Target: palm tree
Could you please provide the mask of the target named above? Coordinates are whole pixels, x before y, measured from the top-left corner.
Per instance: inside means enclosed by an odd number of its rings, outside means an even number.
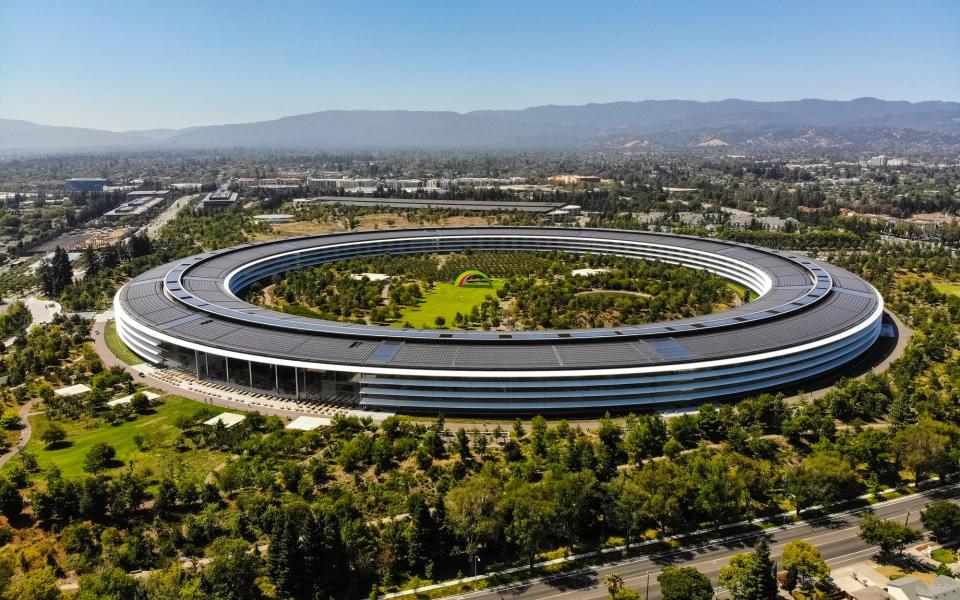
[[[614,573],[610,573],[604,580],[611,598],[615,598],[616,594],[624,589],[624,581],[621,575]]]

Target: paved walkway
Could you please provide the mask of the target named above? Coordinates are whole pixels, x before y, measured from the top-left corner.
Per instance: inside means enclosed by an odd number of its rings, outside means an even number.
[[[32,429],[28,417],[34,413],[33,410],[40,401],[40,398],[35,398],[20,407],[19,411],[19,415],[22,426],[17,444],[13,446],[2,455],[0,455],[0,466],[5,464],[20,452],[30,439],[32,434]]]

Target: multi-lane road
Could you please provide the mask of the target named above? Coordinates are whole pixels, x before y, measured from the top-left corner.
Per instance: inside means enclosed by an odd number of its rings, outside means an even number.
[[[658,600],[662,597],[656,580],[659,570],[668,565],[693,566],[708,576],[717,587],[719,571],[738,552],[750,551],[759,534],[751,533],[693,548],[687,548],[664,554],[628,559],[612,564],[583,569],[575,572],[492,588],[454,597],[475,600],[529,599],[534,600],[602,600],[609,597],[603,580],[611,573],[622,575],[626,585],[648,596],[649,600]],[[859,516],[866,509],[857,509],[814,521],[802,522],[765,531],[771,546],[771,554],[777,560],[787,542],[803,539],[817,546],[832,569],[856,563],[868,558],[877,552],[877,547],[865,544],[858,537]],[[873,506],[878,517],[908,522],[911,527],[921,528],[920,511],[928,504],[940,498],[957,498],[960,494],[960,483],[939,489],[898,499]]]

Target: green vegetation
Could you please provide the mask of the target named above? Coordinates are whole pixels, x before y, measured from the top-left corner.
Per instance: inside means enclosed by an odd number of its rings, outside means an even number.
[[[939,548],[931,552],[931,558],[936,561],[942,564],[950,564],[958,561],[956,553],[949,549],[945,548]]]
[[[890,306],[916,333],[889,372],[840,382],[829,393],[797,404],[767,393],[668,419],[654,413],[602,418],[590,425],[540,419],[482,427],[452,421],[392,418],[378,424],[350,417],[335,419],[330,428],[312,432],[286,431],[280,418],[254,415],[232,429],[200,425],[214,413],[206,406],[171,397],[159,405],[109,409],[104,402],[139,387],[122,369],[106,369],[89,347],[89,321],[71,318],[36,327],[3,352],[0,373],[11,380],[0,392],[7,416],[29,399],[42,398],[30,447],[0,474],[0,524],[9,528],[12,541],[0,550],[0,586],[56,590],[57,578],[74,570],[80,578],[79,597],[242,597],[248,593],[266,598],[362,596],[455,577],[459,573],[528,565],[542,558],[638,542],[854,497],[960,469],[960,350],[960,298],[939,291],[930,280],[960,281],[960,259],[944,248],[878,242],[875,229],[840,232],[752,232],[720,234],[804,251],[863,275],[883,292]],[[434,257],[376,257],[357,262],[329,278],[309,270],[272,289],[285,308],[348,319],[401,319],[390,311],[430,305],[430,294],[465,268],[480,268],[503,281],[497,299],[515,304],[518,327],[593,325],[568,309],[626,319],[664,318],[713,309],[716,298],[731,299],[729,281],[704,281],[703,273],[647,263],[518,254],[449,255],[440,270]],[[197,250],[255,236],[244,212],[180,219],[146,250],[142,239],[125,248],[111,267],[105,261],[90,279],[70,284],[63,293],[105,303],[117,284],[154,263]],[[760,547],[735,559],[723,577],[738,600],[772,595],[768,551]],[[814,547],[796,545],[783,562],[796,586],[817,588],[824,571]],[[923,521],[943,543],[957,538],[960,520],[956,510],[932,504]],[[914,535],[894,525],[867,521],[863,533],[894,553]],[[680,569],[661,580],[679,598],[707,593],[701,577]],[[482,301],[476,315],[461,309],[460,326],[491,327],[496,312]],[[94,391],[76,398],[55,398],[53,387],[86,382]],[[385,284],[348,278],[352,272],[381,272],[392,276],[384,304]],[[594,277],[568,277],[574,264],[610,268]],[[580,204],[603,208],[609,195],[583,193]],[[152,571],[140,580],[126,575],[135,569]],[[297,305],[315,291],[321,302]],[[439,315],[447,326],[459,325],[449,313]],[[207,557],[196,570],[181,565]],[[93,261],[111,258],[99,250]],[[316,576],[296,577],[306,568]]]
[[[213,215],[200,215],[188,209],[181,212],[161,230],[156,238],[152,239],[143,234],[136,234],[123,243],[84,251],[82,263],[86,270],[82,279],[74,281],[69,263],[64,263],[65,255],[56,252],[53,260],[42,266],[39,272],[42,289],[46,295],[61,302],[65,308],[80,311],[107,309],[117,288],[131,277],[158,265],[203,251],[221,248],[242,243],[259,234],[269,231],[269,225],[256,223],[248,213],[238,209],[228,209]]]
[[[179,436],[178,421],[189,417],[202,410],[210,410],[207,405],[180,397],[167,397],[147,414],[113,424],[82,420],[63,422],[66,432],[65,441],[51,446],[38,439],[32,438],[26,447],[27,453],[34,457],[41,468],[46,469],[56,466],[65,478],[77,478],[85,472],[84,465],[88,452],[99,444],[108,444],[116,451],[111,463],[116,468],[132,463],[141,468],[156,472],[161,471],[172,457],[171,449]],[[175,453],[177,460],[201,476],[221,462],[225,455],[216,452],[193,452]],[[31,416],[31,424],[38,432],[48,427],[51,421],[45,414]]]
[[[934,289],[941,293],[956,296],[960,296],[960,284],[955,283],[951,283],[935,282],[933,285]]]
[[[727,284],[731,289],[737,298],[744,302],[754,301],[758,296],[757,293],[743,285],[729,280]]]
[[[111,352],[121,361],[127,365],[133,365],[145,362],[125,345],[117,333],[116,320],[110,320],[105,324],[103,332],[105,343]]]
[[[861,516],[859,537],[867,544],[879,546],[882,555],[892,555],[902,553],[906,546],[922,539],[922,532],[911,528],[897,520],[886,520],[876,517],[871,511]]]
[[[955,541],[960,538],[960,506],[949,501],[941,500],[930,505],[922,514],[922,522],[925,527],[930,530],[939,541],[946,543]]]
[[[770,557],[769,545],[765,537],[760,537],[756,543],[752,553],[738,553],[731,558],[729,565],[720,569],[719,578],[720,584],[728,588],[734,600],[758,600],[778,598],[778,589],[775,566]]]
[[[32,316],[29,310],[22,301],[16,301],[11,304],[2,312],[0,312],[0,338],[5,338],[16,335],[22,334],[32,322]]]
[[[417,305],[403,308],[399,315],[390,325],[397,327],[402,327],[409,323],[418,328],[434,328],[437,317],[443,317],[446,323],[453,324],[457,314],[468,315],[476,308],[480,307],[484,300],[489,297],[494,297],[497,290],[503,289],[504,281],[500,280],[492,280],[493,287],[481,286],[470,286],[458,287],[452,283],[436,283],[433,288],[424,293],[422,302]]]
[[[560,253],[527,252],[477,253],[399,257],[384,256],[355,259],[283,274],[249,289],[248,300],[292,313],[358,323],[389,324],[400,327],[447,327],[459,329],[530,330],[548,328],[588,328],[633,324],[706,314],[735,302],[736,291],[726,280],[697,270],[660,263],[609,256],[576,256]],[[466,266],[475,265],[495,278],[492,287],[482,282],[460,288],[454,284],[463,274],[477,270]],[[362,272],[388,275],[390,280],[361,278]],[[587,267],[592,272],[574,275],[573,271]]]

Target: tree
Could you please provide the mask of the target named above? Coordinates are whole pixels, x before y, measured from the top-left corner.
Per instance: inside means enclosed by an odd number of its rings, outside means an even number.
[[[60,296],[68,285],[72,284],[72,268],[67,253],[59,245],[55,250],[52,258],[48,261],[43,261],[38,269],[38,273],[40,280],[43,293],[51,298],[55,298]]]
[[[86,267],[84,275],[84,280],[91,280],[95,278],[100,271],[102,265],[95,249],[91,246],[84,247],[83,256]]]
[[[58,588],[56,575],[50,566],[46,566],[41,569],[34,569],[26,572],[13,582],[7,590],[4,597],[8,600],[61,600],[63,596]]]
[[[500,510],[500,503],[502,495],[502,487],[499,481],[487,475],[479,474],[468,479],[461,485],[448,492],[444,500],[447,519],[456,535],[465,540],[464,553],[473,561],[481,547],[487,542],[494,541],[502,525]]]
[[[662,417],[657,413],[639,415],[635,423],[631,426],[624,440],[624,449],[632,461],[638,463],[645,459],[660,456],[663,452],[663,447],[667,440],[667,431]]]
[[[258,572],[260,560],[256,553],[250,552],[251,548],[247,542],[238,538],[220,538],[213,543],[210,552],[211,561],[203,572],[204,587],[213,600],[252,600],[262,597],[255,583]]]
[[[128,575],[120,568],[115,567],[101,569],[96,573],[84,575],[79,579],[79,588],[75,600],[147,600],[146,592],[140,581]]]
[[[790,573],[790,578],[794,581],[798,581],[803,588],[809,588],[815,583],[822,582],[831,572],[815,546],[801,539],[787,544],[782,553],[782,567]]]
[[[816,451],[787,473],[785,478],[787,491],[793,495],[798,510],[851,497],[859,490],[859,483],[856,474],[848,462],[837,453],[825,451]]]
[[[658,532],[661,536],[665,535],[668,529],[681,527],[689,520],[691,508],[694,504],[693,485],[689,471],[672,460],[647,462],[636,474],[638,486],[643,492],[643,513],[657,525]]]
[[[130,402],[130,406],[133,411],[140,413],[146,412],[150,406],[150,400],[141,390],[132,395]]]
[[[274,523],[269,546],[269,552],[267,564],[269,575],[275,586],[279,597],[285,598],[289,597],[296,598],[302,597],[304,592],[303,588],[307,580],[301,576],[304,572],[303,557],[300,547],[300,526],[298,517],[287,510],[283,510],[278,516]]]
[[[942,542],[948,542],[960,538],[960,506],[947,500],[942,500],[934,503],[921,513],[921,519],[924,526],[928,529]]]
[[[22,495],[16,485],[7,477],[0,476],[0,511],[10,519],[21,513],[24,504]]]
[[[438,327],[444,327],[446,322],[445,317],[441,316],[443,315],[438,315],[435,319],[434,324]]]
[[[897,521],[880,519],[871,512],[866,512],[860,520],[860,528],[859,537],[866,543],[879,546],[882,554],[887,555],[901,553],[908,544],[918,541],[921,537],[921,533]]]
[[[83,467],[85,471],[95,473],[109,467],[116,455],[116,451],[114,447],[108,443],[100,441],[94,444],[85,456]]]
[[[40,439],[45,442],[49,446],[53,446],[66,439],[67,436],[66,431],[62,426],[57,423],[52,422],[48,422],[47,425],[40,430],[39,435]]]
[[[938,432],[934,422],[927,420],[900,430],[896,435],[893,442],[893,452],[902,466],[913,473],[916,481],[920,481],[931,473],[944,473],[951,438]]]
[[[614,527],[624,534],[625,545],[628,550],[643,520],[647,516],[646,509],[646,491],[640,483],[636,474],[621,474],[606,485],[606,491],[607,505],[605,509],[606,517]]]
[[[199,577],[195,577],[185,572],[181,566],[176,562],[166,569],[153,571],[144,581],[144,587],[150,600],[201,600],[205,597],[200,588],[202,582]]]
[[[905,394],[898,394],[891,403],[889,409],[888,416],[891,426],[894,430],[899,430],[916,422],[917,418],[916,412],[913,408],[909,399]]]
[[[407,548],[407,560],[409,568],[416,573],[420,573],[437,553],[436,545],[438,541],[437,525],[422,495],[416,492],[411,497],[408,504],[410,517],[409,524],[406,534]]]
[[[708,577],[692,567],[680,567],[666,566],[656,580],[660,585],[661,592],[663,600],[711,600],[714,595],[713,587]]]
[[[621,575],[614,573],[610,573],[605,577],[604,582],[611,598],[615,598],[616,594],[620,591],[624,589],[624,581]]]
[[[553,528],[554,512],[555,504],[544,493],[542,486],[526,484],[516,488],[508,497],[508,505],[511,517],[508,521],[507,530],[508,539],[512,540],[527,557],[529,567],[532,574],[537,551],[541,550],[550,538]]]
[[[754,548],[754,568],[752,580],[756,582],[756,589],[760,592],[753,598],[760,599],[776,598],[778,595],[775,567],[770,557],[769,545],[765,537],[761,537],[756,544]]]
[[[777,598],[778,594],[777,585],[773,564],[769,554],[769,547],[765,538],[761,537],[757,542],[752,553],[738,553],[731,560],[730,565],[722,568],[720,572],[720,584],[730,589],[733,600],[771,600]]]

